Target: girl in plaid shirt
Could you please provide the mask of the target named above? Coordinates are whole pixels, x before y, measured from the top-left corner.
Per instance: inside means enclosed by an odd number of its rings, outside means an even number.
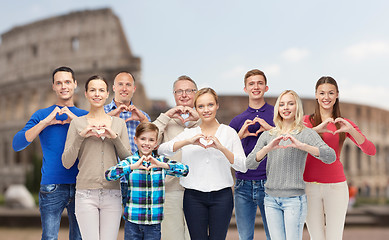
[[[158,129],[156,125],[149,122],[138,124],[134,140],[138,147],[138,151],[133,155],[125,159],[116,165],[108,169],[105,174],[107,181],[117,180],[124,176],[128,178],[128,200],[124,212],[124,219],[127,221],[125,225],[125,239],[161,239],[161,234],[160,225],[163,218],[163,206],[165,195],[165,178],[166,174],[179,177],[188,175],[188,167],[184,164],[169,160],[163,156],[157,156],[153,151],[157,145]]]

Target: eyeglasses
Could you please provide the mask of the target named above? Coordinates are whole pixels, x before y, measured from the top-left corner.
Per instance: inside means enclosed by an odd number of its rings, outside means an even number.
[[[196,91],[198,90],[194,89],[188,89],[184,90],[177,90],[173,91],[173,93],[178,95],[182,95],[184,91],[187,95],[197,92]]]

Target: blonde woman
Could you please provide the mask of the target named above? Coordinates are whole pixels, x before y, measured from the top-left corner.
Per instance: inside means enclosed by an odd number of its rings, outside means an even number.
[[[191,239],[225,239],[227,234],[233,208],[233,197],[231,188],[234,183],[231,171],[231,167],[238,171],[245,172],[247,171],[245,164],[245,154],[238,135],[234,129],[217,121],[216,114],[219,107],[218,97],[215,91],[210,88],[202,88],[195,94],[194,105],[198,113],[201,120],[200,126],[192,128],[187,128],[181,133],[170,141],[162,144],[157,151],[161,154],[171,155],[182,149],[182,163],[188,165],[189,169],[188,175],[184,178],[180,178],[180,184],[185,188],[183,204],[184,212],[188,227]]]
[[[302,239],[303,228],[307,212],[307,201],[305,193],[305,184],[303,180],[303,174],[305,162],[308,152],[327,164],[334,162],[336,157],[334,150],[327,146],[316,132],[304,126],[302,121],[303,117],[302,103],[298,95],[293,90],[285,90],[277,99],[274,109],[274,119],[275,128],[265,132],[261,135],[254,149],[248,156],[246,160],[247,167],[250,169],[256,169],[263,158],[267,155],[267,181],[265,185],[265,198],[264,203],[269,231],[272,239],[283,240],[285,239],[294,240]]]

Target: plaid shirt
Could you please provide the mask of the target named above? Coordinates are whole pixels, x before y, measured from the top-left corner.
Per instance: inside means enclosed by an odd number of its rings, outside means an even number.
[[[127,176],[128,180],[128,189],[129,195],[128,201],[126,204],[123,217],[128,221],[138,224],[159,224],[163,219],[163,205],[165,197],[165,178],[166,174],[178,177],[187,175],[189,171],[188,166],[178,162],[170,160],[162,156],[157,156],[153,153],[153,157],[157,158],[157,160],[165,162],[169,165],[169,169],[158,168],[154,168],[149,171],[140,169],[131,170],[130,165],[135,163],[140,159],[139,152],[137,152],[133,155],[128,157],[116,165],[110,168],[105,172],[105,176],[108,181],[116,180],[123,176]]]
[[[127,121],[126,124],[130,142],[131,149],[132,153],[135,153],[138,149],[134,141],[134,139],[136,128],[140,123],[140,121],[132,120],[131,121]],[[117,107],[113,98],[111,102],[103,107],[106,113],[110,112],[115,109],[117,108]],[[119,117],[125,120],[131,117],[133,113],[125,111],[120,113]],[[140,110],[148,119],[150,122],[151,120],[148,114],[141,110]],[[133,105],[132,101],[129,105]]]

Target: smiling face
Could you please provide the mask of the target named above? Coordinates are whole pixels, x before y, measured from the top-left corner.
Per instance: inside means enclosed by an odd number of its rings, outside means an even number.
[[[192,90],[196,90],[196,86],[190,81],[186,80],[180,80],[175,83],[174,88],[174,95],[175,101],[177,106],[187,106],[193,108],[193,104],[196,91]],[[191,93],[186,93],[189,92]]]
[[[91,105],[91,107],[103,107],[109,95],[106,84],[103,80],[99,79],[95,79],[90,81],[89,81],[86,92],[85,91],[85,96],[88,100]]]
[[[284,94],[280,99],[278,110],[280,116],[283,120],[284,121],[293,122],[295,119],[296,111],[297,107],[296,106],[296,100],[294,96],[290,93],[286,93],[288,94]]]
[[[254,75],[249,77],[248,77],[245,82],[245,85],[244,90],[249,96],[249,98],[254,100],[263,98],[264,97],[264,93],[268,91],[268,86],[266,85],[266,81],[264,77],[261,75]]]
[[[117,75],[114,80],[113,90],[115,94],[114,99],[115,97],[115,101],[126,104],[130,103],[134,93],[136,89],[135,82],[131,75],[127,73],[123,72]]]
[[[56,72],[53,78],[53,83],[52,88],[55,93],[56,93],[57,97],[60,101],[67,101],[73,98],[75,88],[77,87],[77,83],[73,78],[71,72],[60,71]]]
[[[315,96],[321,109],[326,110],[332,110],[333,107],[338,97],[338,92],[336,86],[332,84],[328,83],[325,83],[318,86],[316,91]]]
[[[147,155],[145,156],[151,155],[153,150],[154,150],[157,145],[157,142],[158,132],[154,131],[146,131],[142,133],[137,137],[134,137],[134,141],[138,148],[140,156]]]
[[[197,98],[196,103],[196,109],[200,117],[203,122],[211,121],[215,119],[217,111],[219,107],[218,103],[216,101],[215,97],[210,93],[205,93]]]

